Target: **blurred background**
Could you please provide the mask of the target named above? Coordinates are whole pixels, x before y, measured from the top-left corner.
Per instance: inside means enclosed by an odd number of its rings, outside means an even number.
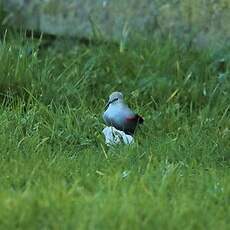
[[[126,39],[135,35],[143,37],[150,36],[171,36],[189,44],[193,43],[202,48],[206,47],[218,49],[229,43],[230,37],[230,0],[224,0],[140,0],[78,0],[2,0],[2,4],[5,14],[3,25],[12,25],[19,28],[29,29],[54,35],[73,36],[88,38],[93,37],[117,41]]]

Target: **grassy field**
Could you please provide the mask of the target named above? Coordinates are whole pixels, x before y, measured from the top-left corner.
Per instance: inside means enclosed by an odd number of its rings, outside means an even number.
[[[2,31],[0,46],[0,169],[0,229],[200,229],[227,230],[230,226],[230,105],[229,46],[217,53],[210,50],[201,50],[181,44],[179,45],[169,39],[162,40],[132,41],[120,45],[99,43],[86,45],[74,40],[69,41],[60,39],[45,48],[39,40],[26,38],[23,34]],[[115,90],[122,91],[128,104],[146,118],[143,127],[137,131],[134,144],[130,146],[117,146],[109,149],[105,144],[102,133],[103,125],[101,114],[109,94]],[[226,69],[217,62],[222,58],[226,59]]]

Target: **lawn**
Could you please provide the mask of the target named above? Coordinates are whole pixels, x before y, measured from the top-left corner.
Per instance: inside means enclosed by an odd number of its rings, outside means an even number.
[[[211,50],[200,50],[182,43],[178,44],[170,39],[131,40],[124,44],[94,42],[86,44],[74,39],[65,40],[60,38],[45,46],[43,41],[26,37],[23,33],[12,31],[3,31],[0,43],[0,160],[1,167],[0,182],[0,229],[192,229],[227,230],[230,226],[230,84],[229,46],[217,52]],[[130,146],[121,145],[110,148],[105,145],[102,130],[104,126],[101,115],[110,93],[116,90],[122,91],[128,104],[145,118],[144,125],[135,133],[135,143]],[[225,57],[225,66],[219,62]]]

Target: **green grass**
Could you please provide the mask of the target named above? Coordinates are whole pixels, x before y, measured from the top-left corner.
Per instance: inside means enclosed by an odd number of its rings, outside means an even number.
[[[218,56],[210,50],[198,50],[194,47],[187,48],[170,40],[128,41],[124,50],[120,52],[119,45],[99,44],[86,46],[75,41],[58,40],[48,48],[42,49],[39,41],[26,38],[22,35],[10,32],[3,36],[0,45],[0,156],[1,160],[0,189],[0,229],[7,229],[222,229],[229,229],[230,221],[230,175],[229,171],[230,149],[230,106],[229,50],[227,46]],[[126,100],[135,110],[144,116],[145,122],[142,128],[137,131],[134,145],[109,148],[105,145],[102,134],[103,124],[101,114],[109,94],[116,89],[123,92]],[[218,58],[226,58],[227,68],[220,79],[218,70]]]

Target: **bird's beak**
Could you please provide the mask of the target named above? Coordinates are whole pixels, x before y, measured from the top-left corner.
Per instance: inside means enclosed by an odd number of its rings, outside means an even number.
[[[111,102],[109,100],[105,106],[105,110],[108,108]]]
[[[118,100],[118,98],[116,98],[111,101],[108,101],[108,102],[105,107],[106,110],[110,104]]]

